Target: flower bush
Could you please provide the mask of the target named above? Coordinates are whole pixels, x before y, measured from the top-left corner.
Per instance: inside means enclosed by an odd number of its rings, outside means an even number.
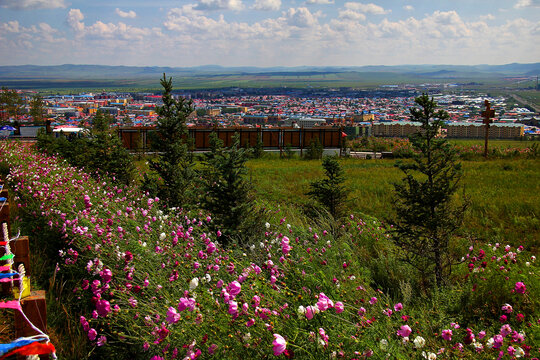
[[[73,280],[76,303],[68,304],[95,350],[96,357],[153,359],[237,358],[248,356],[252,358],[414,358],[509,358],[538,356],[539,327],[538,264],[524,251],[510,250],[500,254],[484,268],[478,254],[470,251],[466,262],[456,275],[461,285],[444,290],[447,297],[457,299],[470,316],[450,306],[441,307],[413,294],[402,300],[404,291],[397,289],[409,270],[384,269],[394,250],[386,235],[386,226],[375,219],[353,215],[337,230],[290,224],[277,210],[249,244],[225,248],[217,241],[218,233],[209,232],[212,216],[204,212],[186,213],[179,209],[164,212],[159,199],[150,198],[136,188],[111,185],[106,179],[94,179],[83,171],[69,166],[60,159],[37,154],[30,146],[5,142],[0,145],[2,168],[9,167],[8,181],[16,195],[15,199],[20,219],[55,232],[62,241],[39,243],[55,252],[60,271]],[[496,284],[505,295],[489,294],[489,287]],[[494,266],[506,261],[515,265],[505,266],[506,274]]]

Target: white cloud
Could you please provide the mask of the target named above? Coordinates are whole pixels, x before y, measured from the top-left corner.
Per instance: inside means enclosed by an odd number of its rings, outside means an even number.
[[[306,0],[306,2],[305,3],[309,5],[315,4],[324,5],[330,4],[334,4],[334,0]]]
[[[540,0],[519,0],[514,6],[514,8],[518,9],[522,8],[533,7],[540,7]]]
[[[263,11],[270,10],[279,10],[281,6],[281,0],[255,0],[255,2],[251,9],[258,10],[265,10]]]
[[[70,9],[67,19],[68,24],[75,32],[78,38],[87,37],[93,39],[126,40],[137,40],[142,41],[145,37],[156,36],[160,36],[162,32],[158,29],[140,28],[128,25],[122,22],[116,24],[112,23],[104,23],[101,21],[97,21],[93,24],[88,26],[83,22],[84,16],[80,10],[81,9]]]
[[[2,23],[0,27],[1,32],[12,33],[19,33],[20,29],[20,27],[19,22],[15,20],[16,21],[10,21],[6,23]]]
[[[318,24],[318,19],[322,14],[321,12],[311,13],[308,8],[303,7],[298,8],[289,8],[285,15],[287,19],[287,24],[298,27],[312,27]]]
[[[135,18],[137,15],[135,11],[131,10],[127,12],[125,12],[121,10],[118,8],[115,9],[116,14],[123,18]]]
[[[77,32],[81,32],[83,31],[85,26],[82,20],[84,20],[84,16],[80,10],[81,9],[71,9],[68,13],[67,20],[68,25],[74,30]]]
[[[349,9],[345,9],[347,10],[343,10],[339,11],[339,18],[347,20],[358,21],[362,21],[366,19],[365,15],[356,11],[351,10]]]
[[[198,4],[194,7],[198,10],[233,10],[238,11],[243,9],[244,7],[242,0],[198,0]]]
[[[414,10],[414,7],[411,5],[407,5],[403,6],[404,9],[408,11],[410,11]]]
[[[64,8],[67,6],[64,0],[0,0],[0,7],[7,8],[23,10],[30,9],[45,9]]]
[[[386,10],[380,6],[377,5],[372,3],[367,4],[356,2],[349,2],[345,3],[345,8],[348,9],[361,12],[364,13],[368,13],[372,14],[377,15],[387,14],[391,12],[391,10]]]
[[[491,14],[486,14],[488,15],[481,15],[479,18],[479,20],[483,21],[490,20],[494,20],[495,18],[496,17]]]

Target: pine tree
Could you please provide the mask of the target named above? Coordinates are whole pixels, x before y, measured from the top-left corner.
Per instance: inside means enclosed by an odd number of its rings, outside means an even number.
[[[451,263],[449,256],[449,243],[451,236],[461,225],[467,205],[466,201],[456,205],[454,196],[459,187],[461,176],[461,166],[457,161],[457,154],[454,148],[446,139],[439,136],[443,121],[450,116],[443,110],[436,110],[437,104],[425,94],[414,100],[419,107],[410,109],[412,119],[421,123],[421,130],[410,137],[411,142],[416,154],[411,163],[398,163],[397,166],[405,173],[403,181],[394,185],[395,194],[394,203],[397,216],[393,233],[393,239],[402,250],[403,259],[413,265],[424,275],[435,276],[437,287],[443,285],[446,275],[450,269]]]
[[[229,148],[224,148],[223,143],[213,131],[210,136],[210,152],[205,154],[204,165],[204,176],[203,193],[201,201],[202,207],[211,213],[216,230],[222,231],[221,243],[228,243],[233,238],[242,237],[246,230],[246,226],[254,207],[254,202],[251,183],[246,179],[247,171],[245,164],[249,158],[251,150],[240,147],[240,138],[237,133],[233,138],[233,145]]]
[[[164,91],[162,97],[163,105],[156,110],[159,116],[156,130],[151,141],[152,149],[158,154],[156,159],[150,161],[150,168],[155,171],[157,176],[151,177],[145,175],[144,187],[149,191],[160,197],[168,207],[183,207],[190,204],[193,199],[193,185],[195,177],[193,154],[189,151],[187,139],[188,135],[186,121],[187,117],[193,112],[192,102],[182,98],[175,100],[172,96],[172,79],[163,74],[161,81]]]
[[[344,185],[345,178],[343,170],[336,159],[333,157],[324,157],[322,165],[325,172],[326,178],[315,181],[310,184],[311,189],[307,194],[325,207],[334,218],[341,216],[343,212],[345,203],[348,195],[348,191]]]
[[[40,125],[44,123],[44,119],[43,115],[44,109],[44,105],[43,98],[38,94],[36,94],[32,99],[30,102],[30,114],[32,118],[34,125]]]

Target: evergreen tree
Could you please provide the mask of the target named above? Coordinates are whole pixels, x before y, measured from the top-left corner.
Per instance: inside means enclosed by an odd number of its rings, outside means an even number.
[[[264,153],[264,145],[262,139],[262,134],[260,131],[257,135],[257,138],[256,143],[254,147],[253,157],[255,158],[259,158],[263,157]]]
[[[187,117],[193,112],[192,102],[182,98],[175,100],[172,96],[172,79],[163,74],[161,81],[164,91],[162,97],[163,105],[156,110],[159,116],[156,130],[151,141],[152,149],[158,154],[156,159],[150,161],[150,168],[155,171],[158,178],[145,175],[144,187],[149,191],[159,196],[168,207],[182,207],[188,205],[193,199],[193,184],[195,177],[193,155],[189,150],[187,140],[188,134],[186,122]]]
[[[420,131],[411,136],[410,140],[415,152],[412,162],[396,164],[406,174],[402,182],[394,185],[395,193],[394,203],[397,216],[393,233],[393,239],[402,250],[403,259],[413,265],[424,275],[435,276],[437,287],[443,285],[446,275],[450,269],[449,246],[450,237],[461,225],[467,205],[466,202],[455,204],[454,195],[458,189],[461,173],[461,166],[457,161],[457,154],[454,148],[446,139],[439,136],[443,121],[449,117],[447,112],[440,110],[436,111],[437,103],[425,94],[414,100],[419,107],[410,109],[412,119],[422,123]]]
[[[12,89],[7,89],[6,87],[2,87],[2,91],[0,93],[0,106],[6,119],[12,117],[16,118],[20,113],[21,109],[24,104],[23,99],[19,95],[16,90]]]
[[[323,154],[323,146],[320,141],[318,137],[316,137],[310,141],[309,147],[306,149],[305,158],[309,160],[317,159],[321,159]]]
[[[44,119],[43,115],[44,109],[44,105],[43,98],[38,94],[36,94],[32,99],[30,102],[30,114],[32,117],[33,121],[35,125],[40,125],[44,123]]]
[[[240,138],[237,133],[233,138],[233,145],[229,148],[224,148],[223,143],[213,131],[210,136],[210,152],[205,154],[204,165],[204,174],[203,193],[201,201],[202,207],[211,213],[216,230],[220,230],[222,234],[221,242],[228,243],[234,237],[241,237],[245,234],[247,225],[254,207],[254,200],[252,194],[252,187],[250,183],[245,177],[248,173],[245,163],[249,158],[251,150],[240,147]]]
[[[348,195],[348,191],[344,185],[345,178],[343,170],[336,159],[333,157],[325,157],[322,164],[326,177],[326,178],[315,181],[310,184],[311,189],[307,194],[325,207],[334,218],[340,217],[343,213],[345,203]]]

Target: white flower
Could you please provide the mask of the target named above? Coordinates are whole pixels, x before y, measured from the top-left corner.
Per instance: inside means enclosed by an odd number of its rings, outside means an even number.
[[[514,354],[516,357],[517,358],[523,357],[525,354],[524,350],[520,347],[516,347],[518,348],[515,348],[515,354]]]
[[[305,314],[305,310],[306,311],[304,307],[301,305],[300,305],[297,310],[297,312],[299,316]]]
[[[166,236],[166,234],[162,232],[159,237],[160,241],[161,241],[165,240]]]
[[[251,245],[250,248],[251,251],[254,251],[255,249],[255,245]]]
[[[291,229],[291,225],[289,224],[287,224],[287,229]]]
[[[270,227],[270,223],[266,222],[265,225],[265,226],[268,230]]]
[[[385,339],[381,339],[380,342],[379,346],[382,351],[386,351],[388,347],[388,341]]]
[[[419,336],[417,336],[414,340],[414,344],[417,349],[418,349],[422,348],[425,344],[425,339],[423,337]]]
[[[245,334],[244,333],[243,338],[244,342],[248,342],[251,338],[251,334],[249,332]]]
[[[428,360],[433,360],[437,359],[437,355],[434,353],[429,353],[428,356]]]
[[[493,349],[494,344],[494,340],[495,339],[491,338],[486,342],[486,346],[491,349],[492,347]]]
[[[190,291],[194,290],[199,284],[199,279],[196,277],[195,277],[190,281],[189,286]]]

